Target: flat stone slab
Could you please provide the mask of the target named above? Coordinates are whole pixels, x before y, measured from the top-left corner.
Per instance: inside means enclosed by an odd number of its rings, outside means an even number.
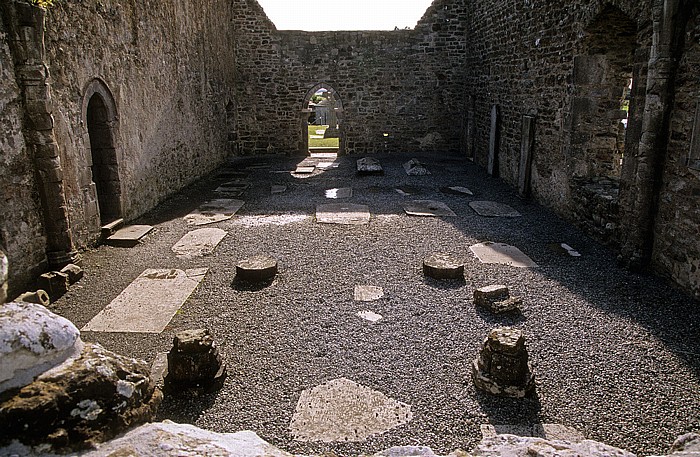
[[[153,230],[153,227],[149,225],[130,225],[132,226],[127,226],[118,230],[106,240],[108,245],[120,247],[132,247],[137,245],[143,237],[145,237],[149,232]]]
[[[108,305],[80,330],[82,331],[140,333],[161,333],[176,313],[199,284],[207,273],[208,268],[198,268],[183,271],[176,269],[147,269],[137,278]]]
[[[383,318],[383,316],[381,315],[368,310],[364,310],[359,312],[355,315],[363,319],[374,323],[377,322]]]
[[[425,176],[431,174],[429,170],[419,161],[416,159],[411,159],[403,165],[405,172],[410,176]]]
[[[444,187],[439,190],[443,193],[455,195],[466,196],[474,196],[473,192],[469,189],[465,187],[459,186],[447,186],[449,187]]]
[[[300,166],[295,169],[294,173],[297,174],[312,174],[315,170],[316,166]]]
[[[396,192],[403,196],[416,195],[420,194],[421,190],[417,188],[409,186],[401,186],[403,187],[395,188]]]
[[[550,440],[557,440],[566,441],[574,443],[584,441],[585,437],[582,433],[573,428],[559,424],[534,424],[530,425],[486,424],[480,426],[483,439],[494,438],[498,435],[506,434],[527,437],[535,437]]]
[[[324,159],[336,159],[338,155],[336,154],[338,153],[329,153],[315,152],[311,152],[310,155],[311,158]]]
[[[287,225],[289,224],[302,222],[311,218],[311,216],[298,214],[279,214],[277,215],[255,215],[243,216],[232,222],[233,225],[247,227],[281,226]]]
[[[272,278],[278,273],[278,263],[275,258],[267,254],[261,254],[245,259],[238,262],[236,266],[236,279],[246,281],[253,281],[251,282],[264,281]]]
[[[348,198],[352,197],[353,193],[352,188],[336,188],[332,189],[325,190],[325,197],[329,199],[339,199]]]
[[[501,243],[486,242],[480,243],[470,246],[470,249],[482,263],[507,265],[522,268],[538,267],[536,263],[516,247]]]
[[[373,158],[369,157],[365,157],[357,160],[357,173],[363,175],[380,175],[384,173],[384,171],[379,161]]]
[[[412,419],[411,406],[387,397],[383,394],[345,378],[339,378],[302,392],[290,424],[290,430],[296,441],[309,442],[353,442],[364,441],[370,436],[383,433],[393,428],[406,423]]]
[[[202,205],[196,210],[184,217],[188,225],[200,226],[231,219],[236,212],[244,205],[244,201],[233,199],[214,199]]]
[[[287,190],[287,186],[281,185],[272,185],[271,188],[271,194],[278,194],[285,193]]]
[[[447,254],[439,253],[434,253],[423,260],[423,271],[425,275],[437,279],[462,279],[464,276],[464,263]]]
[[[332,204],[317,205],[316,216],[317,223],[324,223],[350,225],[365,225],[369,223],[371,217],[368,206],[359,204],[341,203],[336,203]]]
[[[409,215],[417,216],[436,217],[449,216],[451,217],[456,215],[445,203],[431,200],[414,200],[403,204],[404,210]]]
[[[366,302],[373,301],[381,299],[384,295],[384,291],[381,287],[362,285],[356,285],[354,289],[354,300]]]
[[[521,217],[520,213],[508,205],[502,203],[490,201],[474,201],[469,203],[470,207],[480,215],[487,217]]]
[[[171,248],[178,258],[187,259],[204,256],[212,254],[220,242],[227,234],[225,230],[214,228],[202,228],[190,232],[185,235]]]

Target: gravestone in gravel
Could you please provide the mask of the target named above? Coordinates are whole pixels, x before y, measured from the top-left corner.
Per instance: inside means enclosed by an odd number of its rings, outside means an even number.
[[[281,185],[272,185],[271,188],[271,194],[278,194],[285,193],[287,190],[287,186]]]
[[[373,435],[383,433],[393,428],[406,423],[412,419],[411,406],[389,398],[380,392],[371,389],[344,378],[339,378],[302,392],[290,424],[290,430],[296,441],[311,442],[317,441],[324,442],[352,442],[363,441]]]
[[[197,388],[208,389],[221,387],[226,376],[226,369],[217,345],[207,329],[195,329],[178,332],[173,339],[173,346],[167,356],[167,372],[164,376],[164,385],[168,392],[181,393],[186,389]]]
[[[339,162],[335,161],[333,162],[320,162],[315,166],[319,169],[323,169],[323,170],[331,168],[339,168],[340,164]]]
[[[381,287],[362,285],[356,285],[354,288],[354,301],[362,301],[364,302],[373,301],[380,299],[384,296],[384,292]]]
[[[149,232],[153,230],[153,227],[149,225],[130,225],[132,226],[127,226],[118,230],[112,235],[107,238],[106,243],[109,245],[119,247],[133,247],[139,244],[142,238],[146,236]]]
[[[178,258],[187,259],[211,255],[221,241],[227,234],[225,230],[214,228],[202,228],[190,232],[183,236],[171,249],[176,254]]]
[[[481,216],[490,217],[520,217],[521,214],[508,205],[502,203],[490,201],[472,201],[468,205]]]
[[[482,263],[492,264],[500,264],[523,268],[530,268],[539,266],[536,263],[516,247],[502,243],[485,242],[470,246],[470,249]]]
[[[353,193],[352,188],[336,188],[332,189],[327,189],[325,192],[325,197],[329,199],[341,199],[348,198],[352,197]]]
[[[511,297],[507,286],[501,285],[491,285],[475,289],[473,295],[474,299],[474,303],[478,306],[484,307],[497,314],[517,310],[522,304],[522,299],[519,297]]]
[[[316,166],[298,166],[293,173],[297,174],[304,175],[312,174],[315,170]]]
[[[368,225],[371,217],[368,206],[359,204],[341,203],[335,203],[329,204],[318,205],[316,211],[316,222],[321,223],[349,225]]]
[[[379,161],[376,159],[369,157],[365,157],[357,160],[357,174],[362,175],[383,175],[384,171]]]
[[[463,196],[474,196],[473,192],[469,189],[465,187],[461,186],[450,186],[446,187],[439,188],[441,192],[447,194]]]
[[[236,279],[241,281],[258,282],[269,280],[275,277],[278,271],[278,263],[275,258],[267,254],[260,254],[258,255],[244,259],[238,262],[236,266]]]
[[[183,271],[176,269],[147,269],[137,278],[108,305],[80,330],[84,331],[112,332],[161,333],[175,314],[202,280],[207,272],[208,268],[198,268]]]
[[[507,397],[522,398],[534,391],[534,376],[528,360],[528,355],[525,345],[525,339],[521,330],[506,327],[493,329],[487,337],[479,355],[472,365],[472,380],[477,388],[490,394]]]
[[[184,218],[188,225],[200,226],[231,219],[236,212],[244,205],[244,201],[233,199],[216,199],[207,202],[191,213],[185,216]]]
[[[369,310],[364,310],[359,312],[355,315],[363,319],[374,323],[377,322],[383,318],[383,316],[379,314],[373,312]]]
[[[423,272],[425,275],[435,279],[464,279],[464,263],[447,254],[439,253],[434,253],[423,260]]]
[[[403,205],[405,211],[408,215],[430,217],[444,217],[442,216],[452,217],[457,216],[445,203],[431,200],[413,200],[415,201],[405,202]]]
[[[412,176],[425,176],[431,174],[429,170],[419,161],[416,159],[411,159],[403,165],[403,167],[407,175]]]
[[[2,305],[7,299],[8,282],[9,270],[9,265],[7,257],[4,251],[0,248],[0,305]]]

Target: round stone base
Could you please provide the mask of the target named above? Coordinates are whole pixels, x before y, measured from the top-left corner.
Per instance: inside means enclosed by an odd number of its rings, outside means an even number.
[[[262,254],[240,261],[236,266],[236,279],[245,281],[256,282],[268,280],[274,277],[278,271],[278,263],[276,259],[266,254]]]
[[[464,264],[446,254],[435,253],[432,254],[423,261],[423,271],[425,275],[435,279],[462,279],[464,275]]]

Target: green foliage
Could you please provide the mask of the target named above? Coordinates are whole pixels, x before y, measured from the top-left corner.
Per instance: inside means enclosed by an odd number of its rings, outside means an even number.
[[[30,3],[45,9],[51,7],[54,1],[55,0],[30,0]]]
[[[325,131],[329,126],[315,125],[308,125],[309,139],[309,147],[326,147],[335,148],[339,147],[339,138],[311,138],[311,136],[319,136],[323,135],[315,132],[318,130],[321,131],[321,130]]]

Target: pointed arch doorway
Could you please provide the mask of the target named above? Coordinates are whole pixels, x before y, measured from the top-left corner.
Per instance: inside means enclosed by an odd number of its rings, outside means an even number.
[[[300,152],[304,155],[309,155],[313,152],[335,153],[342,156],[345,152],[345,138],[343,126],[343,107],[341,98],[333,87],[326,83],[319,83],[312,87],[306,94],[302,105],[301,120],[301,145]]]

